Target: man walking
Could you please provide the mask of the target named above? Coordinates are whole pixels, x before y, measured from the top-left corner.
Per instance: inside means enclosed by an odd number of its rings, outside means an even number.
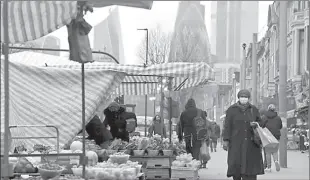
[[[217,145],[218,139],[219,139],[221,134],[220,129],[220,127],[216,122],[212,122],[211,127],[211,136],[210,134],[211,142],[210,146],[211,148],[211,152],[215,152],[217,151],[216,147],[217,149]]]

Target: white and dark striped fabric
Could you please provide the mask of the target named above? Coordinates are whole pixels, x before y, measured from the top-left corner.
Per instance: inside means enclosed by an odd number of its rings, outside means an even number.
[[[21,52],[10,55],[10,125],[35,125],[42,124],[47,125],[51,124],[59,127],[60,137],[60,143],[63,144],[75,136],[77,132],[81,130],[82,119],[81,116],[82,103],[81,94],[81,65],[76,62],[67,60],[66,58],[39,53],[31,52]],[[184,88],[193,85],[198,85],[205,82],[211,78],[212,69],[207,65],[203,63],[170,63],[152,66],[145,68],[142,66],[94,62],[85,64],[85,95],[86,119],[89,121],[96,111],[99,105],[106,103],[116,94],[127,93],[131,94],[148,93],[153,94],[150,89],[155,88],[159,80],[157,76],[163,76],[174,77],[173,86],[178,86],[178,84],[188,78]],[[12,130],[12,136],[55,136],[54,129],[41,128],[21,128]],[[3,71],[3,64],[2,62],[1,73],[1,132],[4,132],[4,106]],[[48,139],[40,139],[38,140],[16,140],[12,142],[14,146],[24,143],[32,145],[36,143],[49,144],[55,144],[55,141]],[[139,82],[134,85],[133,82]],[[135,87],[133,91],[131,87]]]
[[[9,1],[8,6],[9,35],[9,43],[20,43],[34,40],[44,36],[70,23],[72,19],[76,18],[77,10],[77,1]],[[1,36],[4,37],[3,30],[3,17],[1,14]],[[3,4],[1,4],[2,11],[3,13]]]

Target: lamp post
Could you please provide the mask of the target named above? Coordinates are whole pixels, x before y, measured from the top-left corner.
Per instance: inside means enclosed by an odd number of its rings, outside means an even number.
[[[148,62],[148,55],[149,41],[148,43],[149,39],[148,35],[149,37],[148,30],[147,28],[142,28],[144,29],[136,29],[139,31],[146,31],[146,55],[145,66],[147,66]]]
[[[279,66],[279,116],[281,117],[283,125],[281,132],[280,146],[279,153],[280,164],[282,168],[287,168],[287,113],[286,115],[287,108],[287,97],[286,93],[287,89],[287,10],[287,1],[280,1],[280,5],[279,24],[279,61],[280,59]]]
[[[246,44],[244,43],[242,44],[243,52],[243,57],[241,65],[241,81],[240,79],[241,83],[241,89],[245,89],[246,85],[245,86],[246,82]]]

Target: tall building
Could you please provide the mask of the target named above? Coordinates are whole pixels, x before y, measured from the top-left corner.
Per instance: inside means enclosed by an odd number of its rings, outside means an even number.
[[[94,33],[93,50],[98,51],[103,51],[109,53],[115,57],[122,65],[125,61],[124,52],[123,40],[122,38],[121,29],[119,8],[117,7],[110,11],[110,12],[109,16],[104,20],[100,23],[95,26],[94,27]],[[106,56],[101,55],[97,54],[93,54],[93,58],[98,61],[105,61]]]
[[[258,1],[249,2],[245,1],[219,1],[211,3],[212,10],[211,15],[212,32],[211,33],[211,48],[213,53],[214,51],[220,61],[226,60],[231,63],[234,62],[239,63],[242,57],[242,49],[241,45],[244,43],[249,44],[252,40],[252,34],[258,32]]]
[[[216,47],[216,55],[217,55],[219,59],[226,59],[227,39],[227,6],[228,2],[226,1],[217,1],[216,12],[216,25],[215,23],[216,29],[216,34],[215,39],[216,37],[216,45],[210,45]]]

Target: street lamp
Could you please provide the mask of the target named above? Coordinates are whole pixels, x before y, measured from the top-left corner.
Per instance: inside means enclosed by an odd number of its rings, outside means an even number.
[[[243,78],[239,81],[241,81],[241,89],[245,89],[246,85],[246,44],[244,43],[242,44],[243,52],[243,57],[241,65],[241,78]]]
[[[142,29],[136,29],[139,31],[146,31],[146,55],[145,66],[147,66],[148,62],[148,53],[149,43],[148,42],[149,40],[148,35],[149,37],[148,33],[148,29],[146,28]]]

